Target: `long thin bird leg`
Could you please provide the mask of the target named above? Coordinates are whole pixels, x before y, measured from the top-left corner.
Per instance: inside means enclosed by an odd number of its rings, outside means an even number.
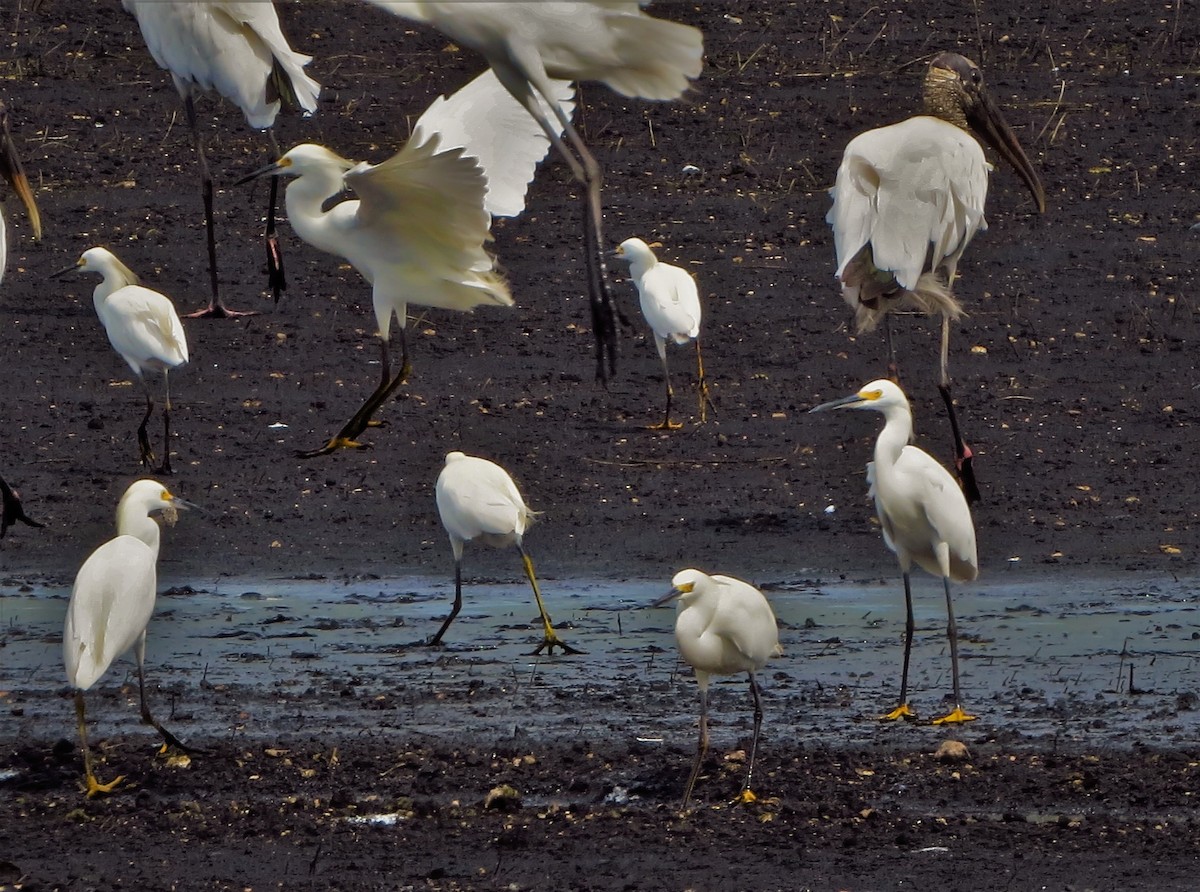
[[[187,95],[184,101],[187,119],[191,131],[200,169],[209,265],[211,295],[209,305],[204,309],[188,314],[186,318],[232,318],[251,315],[256,315],[256,311],[233,311],[224,306],[220,296],[217,263],[215,228],[213,206],[213,183],[207,163],[203,141],[198,125],[194,101],[191,95]]]
[[[381,425],[371,417],[394,393],[399,386],[404,383],[411,372],[405,336],[401,329],[402,361],[400,370],[394,377],[390,377],[390,360],[388,342],[381,337],[382,358],[381,363],[382,372],[380,384],[339,432],[318,449],[310,451],[297,451],[296,456],[300,458],[312,458],[329,454],[342,448],[368,448],[370,444],[358,442],[357,438],[369,427]]]
[[[147,386],[145,397],[146,401],[146,410],[138,429],[137,436],[140,452],[140,461],[143,466],[149,468],[154,464],[155,457],[150,444],[147,432],[147,425],[153,411],[154,406],[153,399]]]
[[[682,427],[682,423],[673,423],[670,419],[670,414],[673,398],[673,389],[670,380],[665,345],[660,344],[659,349],[662,362],[666,394],[666,406],[664,420],[660,424],[648,426],[652,430],[677,430]]]
[[[911,650],[915,628],[909,571],[904,571],[902,575],[904,584],[906,608],[906,626],[905,643],[902,667],[901,685],[899,697],[899,705],[890,712],[880,717],[880,720],[892,721],[904,718],[915,718],[916,714],[910,707],[907,701],[907,689]]]
[[[119,784],[125,779],[124,774],[107,783],[101,783],[96,777],[93,771],[90,749],[87,739],[84,696],[82,691],[76,690],[74,697],[77,720],[85,771],[84,791],[89,799],[97,795],[110,793]]]
[[[893,315],[889,312],[884,315],[883,322],[887,346],[888,359],[887,370],[888,378],[899,386],[900,382],[891,321]]]
[[[141,718],[142,722],[155,728],[163,739],[166,745],[186,753],[194,752],[160,724],[152,715],[148,705],[144,675],[145,632],[143,632],[136,647],[136,658],[138,674]]]
[[[948,372],[949,329],[950,321],[948,316],[944,316],[942,330],[939,391],[946,406],[953,434],[955,449],[955,465],[966,498],[969,504],[979,501],[981,497],[973,469],[973,452],[962,437],[950,388],[950,378]]]
[[[707,690],[705,686],[700,686],[700,701],[699,736],[696,754],[685,790],[681,810],[686,811],[695,785],[698,779],[708,746],[708,723]]]
[[[165,399],[163,413],[163,427],[164,431],[163,448],[163,462],[156,472],[163,475],[172,475],[170,460],[171,449],[170,430],[170,421],[171,403],[169,385],[169,373],[164,369]]]
[[[7,482],[0,478],[0,538],[4,537],[8,527],[19,521],[34,528],[44,528],[44,524],[33,520],[26,515],[18,492],[10,487]]]
[[[461,559],[461,554],[455,554],[455,600],[451,611],[437,632],[429,642],[430,647],[439,645],[444,634],[461,610],[462,602]]]
[[[934,725],[960,723],[975,720],[976,716],[966,713],[961,706],[961,694],[960,689],[956,623],[953,608],[950,587],[950,582],[948,576],[943,576],[948,619],[947,633],[950,646],[952,669],[953,689],[955,708],[946,716],[933,720]]]
[[[264,234],[268,275],[268,282],[275,304],[278,304],[287,287],[283,256],[279,243],[276,228],[276,216],[278,203],[279,177],[271,177],[268,209]],[[282,155],[273,128],[268,130],[273,155],[272,160],[276,160]]]
[[[704,369],[701,352],[700,339],[695,339],[698,376],[699,405],[700,423],[705,423],[707,419],[707,409],[711,408],[715,414],[717,409],[711,400]]]
[[[544,637],[542,643],[528,655],[539,655],[544,649],[547,655],[552,655],[555,647],[560,647],[564,654],[582,654],[583,652],[564,643],[556,634],[549,616],[544,606],[534,571],[534,567],[531,559],[519,540],[516,545],[522,558],[524,570],[531,585],[544,627]]]
[[[763,716],[760,691],[754,673],[750,671],[749,678],[754,707],[754,726],[751,750],[749,757],[749,765],[745,782],[737,800],[745,805],[757,801],[757,797],[752,791],[751,784]]]

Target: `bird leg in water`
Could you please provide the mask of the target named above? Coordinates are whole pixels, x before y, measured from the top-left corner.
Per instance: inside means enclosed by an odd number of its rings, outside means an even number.
[[[78,731],[80,738],[85,771],[85,781],[83,788],[88,799],[102,793],[106,794],[111,792],[124,779],[122,775],[107,783],[100,783],[93,772],[90,750],[87,740],[84,696],[82,691],[76,690],[75,695],[75,705],[77,716]]]
[[[405,335],[401,328],[402,361],[400,371],[392,378],[390,374],[390,361],[388,341],[381,337],[382,356],[381,361],[382,374],[380,384],[359,409],[335,436],[318,449],[310,451],[297,451],[296,456],[300,458],[312,458],[329,454],[341,448],[367,448],[369,444],[360,443],[357,439],[368,427],[380,426],[381,422],[373,420],[372,416],[394,393],[399,386],[404,383],[411,372]]]
[[[944,315],[942,328],[940,381],[938,389],[946,406],[952,430],[955,447],[955,465],[968,505],[977,502],[981,497],[973,470],[973,452],[962,437],[950,388],[950,378],[948,373],[949,317]]]
[[[144,631],[138,643],[136,653],[138,674],[141,718],[142,722],[155,728],[163,739],[167,746],[175,748],[185,753],[193,752],[193,750],[186,746],[154,718],[149,708],[146,696],[144,673],[145,634]]]
[[[697,750],[684,794],[681,810],[687,810],[691,795],[698,778],[708,746],[708,718],[707,691],[706,687],[700,686],[700,698],[699,737]]]
[[[953,690],[955,706],[954,710],[945,716],[932,721],[934,725],[960,723],[975,720],[975,716],[966,713],[961,706],[961,696],[960,689],[956,623],[952,603],[949,578],[944,575],[943,579],[948,616],[947,634],[949,639],[952,667]]]
[[[8,528],[18,521],[35,528],[44,528],[44,524],[33,520],[26,515],[18,493],[8,485],[6,481],[0,478],[0,539],[4,536]]]
[[[461,558],[456,555],[455,564],[455,600],[451,611],[435,635],[429,642],[430,647],[439,645],[444,634],[461,610],[462,603]]]
[[[268,282],[275,305],[279,302],[283,293],[287,288],[284,263],[276,229],[276,216],[278,203],[279,177],[270,177],[269,203],[264,236],[268,274]],[[272,160],[278,159],[282,154],[272,128],[268,130],[273,155]]]
[[[747,776],[737,801],[743,804],[753,803],[757,798],[751,788],[751,783],[763,716],[760,692],[754,673],[750,671],[749,678],[754,707],[754,727]]]
[[[698,375],[699,403],[700,422],[705,423],[707,419],[707,411],[710,407],[715,414],[717,409],[711,400],[704,371],[699,337],[695,340]]]
[[[915,718],[916,714],[910,707],[907,701],[907,689],[911,650],[915,627],[911,590],[910,576],[908,570],[902,573],[905,592],[906,612],[906,629],[900,692],[899,697],[899,705],[887,714],[880,716],[880,720],[892,721],[904,718],[908,719]]]
[[[140,461],[143,466],[149,468],[156,460],[150,444],[147,432],[147,425],[153,411],[154,405],[153,399],[147,386],[145,395],[146,401],[146,410],[137,432],[137,436],[140,452]]]
[[[209,305],[204,309],[187,315],[187,318],[231,318],[252,315],[257,315],[256,311],[234,311],[225,307],[220,297],[217,269],[215,229],[213,214],[213,185],[206,159],[203,141],[199,130],[193,98],[189,94],[185,99],[185,110],[200,168],[209,264],[211,297]]]
[[[682,424],[670,422],[670,414],[673,398],[673,389],[671,385],[665,347],[663,343],[658,344],[662,361],[666,394],[666,407],[664,419],[660,424],[648,426],[652,430],[677,430],[682,428]]]
[[[544,627],[544,635],[543,642],[532,652],[527,655],[539,655],[544,649],[548,655],[552,655],[554,647],[560,647],[564,654],[582,654],[583,652],[564,643],[557,637],[549,616],[544,606],[536,578],[532,561],[522,544],[518,542],[517,547],[521,556],[526,575],[531,585]]]

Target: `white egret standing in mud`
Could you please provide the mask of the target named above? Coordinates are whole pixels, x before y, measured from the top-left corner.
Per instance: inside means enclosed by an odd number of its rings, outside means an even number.
[[[170,746],[186,749],[171,732],[165,729],[151,714],[146,697],[144,671],[146,629],[154,609],[156,596],[156,567],[160,542],[160,527],[149,515],[161,511],[173,524],[176,510],[194,506],[176,497],[155,480],[145,479],[134,482],[123,495],[117,510],[117,536],[97,548],[82,565],[76,577],[67,612],[63,635],[63,654],[67,680],[75,690],[74,698],[85,771],[85,789],[88,797],[112,791],[124,776],[102,784],[94,774],[87,738],[84,693],[101,678],[115,658],[135,647],[142,722],[153,726]]]
[[[747,774],[740,796],[742,802],[754,801],[751,782],[763,715],[760,693],[755,673],[763,668],[770,657],[780,652],[776,619],[769,603],[758,589],[734,577],[707,574],[695,569],[686,569],[676,574],[672,581],[672,591],[655,603],[655,607],[679,598],[675,634],[681,657],[693,668],[700,692],[699,738],[695,757],[683,798],[682,809],[687,808],[708,747],[708,688],[711,676],[747,673],[754,706],[754,727]]]
[[[408,303],[468,312],[481,304],[512,306],[511,293],[484,246],[490,239],[491,215],[515,216],[523,210],[526,187],[549,146],[547,138],[501,86],[489,70],[450,97],[436,100],[417,122],[407,143],[397,154],[377,165],[352,162],[319,145],[303,144],[288,151],[278,161],[244,177],[242,183],[266,175],[296,177],[287,187],[285,200],[289,222],[301,238],[321,250],[346,258],[372,286],[373,305],[381,346],[381,381],[376,389],[337,434],[318,449],[297,454],[306,458],[364,445],[356,439],[373,423],[373,415],[406,379],[410,370],[405,333]],[[392,377],[389,345],[392,314],[396,314],[402,354],[400,370]],[[570,107],[571,85],[563,81],[552,85],[554,100]],[[327,206],[347,190],[357,197]]]
[[[151,55],[160,67],[169,71],[184,104],[200,166],[210,273],[211,303],[192,317],[227,318],[249,313],[227,309],[220,296],[213,215],[213,186],[197,121],[194,100],[197,95],[212,88],[239,107],[251,127],[268,132],[274,157],[280,154],[272,129],[283,100],[310,113],[316,112],[320,86],[302,71],[312,58],[293,51],[285,38],[273,3],[248,0],[123,0],[123,7],[136,18]],[[272,187],[266,234],[270,286],[277,302],[286,285],[274,225],[276,193]]]
[[[8,111],[4,102],[0,100],[0,175],[7,181],[26,207],[35,239],[41,239],[41,227],[40,214],[10,133]],[[0,282],[3,281],[7,259],[7,242],[6,225],[3,213],[0,213]]]
[[[368,0],[375,5],[406,18],[431,25],[460,45],[471,47],[483,55],[505,88],[538,122],[585,191],[584,228],[588,286],[596,348],[597,377],[603,381],[615,372],[617,341],[615,312],[607,282],[602,231],[601,168],[568,118],[554,103],[552,79],[601,82],[623,96],[654,100],[674,100],[682,96],[703,68],[703,34],[695,27],[654,18],[642,12],[637,0],[529,0],[522,2],[461,3],[456,0]],[[546,113],[547,106],[557,115],[555,124]]]
[[[907,701],[908,672],[914,627],[910,572],[913,563],[943,580],[948,619],[947,632],[950,649],[955,707],[949,714],[934,720],[934,724],[965,722],[975,718],[962,710],[958,662],[957,631],[949,582],[971,582],[979,575],[975,532],[967,500],[951,474],[925,451],[909,444],[913,431],[911,410],[904,392],[890,380],[877,380],[864,385],[857,393],[817,406],[809,412],[848,408],[880,412],[886,420],[874,447],[874,460],[867,465],[867,477],[886,545],[895,553],[902,571],[906,608],[905,646],[898,706],[882,718],[891,720],[915,716]]]
[[[164,383],[163,430],[163,459],[156,473],[171,474],[170,413],[171,409],[169,371],[188,362],[189,354],[183,327],[172,303],[165,295],[139,285],[137,276],[104,247],[94,247],[84,252],[75,265],[53,275],[58,276],[74,271],[99,273],[103,279],[93,290],[93,301],[98,316],[113,347],[125,360],[143,385],[146,399],[146,410],[138,429],[138,439],[141,463],[148,468],[155,460],[147,433],[147,424],[154,408],[154,400],[144,376],[146,371],[161,371]]]
[[[436,500],[440,517],[449,537],[455,561],[455,601],[450,613],[429,644],[437,646],[462,607],[461,563],[464,543],[477,539],[495,547],[515,546],[519,553],[543,623],[543,640],[531,655],[545,651],[550,655],[557,646],[570,655],[581,653],[558,639],[543,602],[532,561],[523,543],[524,534],[536,515],[525,503],[513,479],[501,466],[489,460],[454,451],[449,453],[436,483]]]
[[[870,330],[885,319],[891,375],[897,375],[888,314],[896,306],[911,306],[924,313],[942,315],[939,389],[948,411],[954,436],[956,463],[970,502],[980,498],[971,465],[972,453],[962,437],[951,395],[948,368],[949,326],[963,311],[952,293],[958,262],[976,232],[986,228],[984,210],[990,166],[972,128],[1007,160],[1026,183],[1040,212],[1045,212],[1045,193],[1035,170],[994,101],[986,91],[978,65],[960,55],[942,52],[932,60],[924,81],[924,114],[858,135],[847,145],[831,195],[834,203],[826,219],[833,226],[842,296],[854,311],[858,331]]]
[[[701,306],[696,281],[690,273],[680,267],[659,261],[648,244],[639,238],[630,238],[620,244],[614,253],[629,262],[631,276],[638,291],[643,314],[652,331],[663,369],[666,393],[666,408],[663,422],[651,429],[672,430],[682,428],[681,424],[671,422],[670,415],[673,395],[667,360],[667,341],[682,345],[693,339],[695,343],[698,374],[699,418],[701,423],[705,422],[709,398],[700,345]]]

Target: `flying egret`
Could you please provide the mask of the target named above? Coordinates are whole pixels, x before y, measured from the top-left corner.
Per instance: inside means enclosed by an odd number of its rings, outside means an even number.
[[[675,634],[681,656],[693,668],[700,692],[699,738],[696,754],[681,806],[686,810],[708,746],[707,695],[710,676],[747,673],[754,706],[754,729],[747,773],[740,797],[744,803],[756,799],[750,788],[763,714],[760,693],[755,673],[763,668],[770,657],[780,652],[776,620],[770,604],[758,589],[743,581],[725,575],[710,575],[695,569],[685,569],[676,574],[672,581],[673,590],[654,604],[658,606],[679,598]]]
[[[874,460],[867,465],[867,476],[886,546],[896,554],[903,577],[906,606],[906,632],[899,705],[882,718],[891,720],[915,716],[907,701],[908,669],[914,629],[910,571],[913,563],[943,580],[948,618],[947,632],[951,654],[955,708],[944,717],[934,720],[934,724],[957,723],[975,719],[962,709],[958,665],[957,632],[949,582],[971,582],[978,576],[978,564],[975,532],[967,500],[951,474],[925,451],[909,443],[913,433],[911,409],[904,393],[893,381],[883,379],[866,384],[857,393],[817,406],[810,413],[843,408],[872,410],[883,414],[886,423],[875,444]]]
[[[124,777],[103,784],[94,775],[87,739],[84,693],[100,679],[113,661],[133,646],[137,664],[142,723],[152,725],[170,746],[187,749],[152,716],[146,698],[144,672],[146,629],[154,609],[156,594],[156,569],[160,540],[159,526],[149,515],[161,511],[172,524],[177,509],[195,507],[176,497],[155,480],[144,479],[134,482],[123,495],[117,510],[117,536],[94,550],[78,571],[68,607],[63,634],[63,654],[67,680],[75,690],[74,698],[85,771],[87,797],[110,792]]]
[[[356,440],[372,422],[372,416],[408,376],[410,370],[405,333],[408,303],[469,312],[481,304],[512,306],[510,291],[483,245],[490,239],[491,214],[512,216],[523,210],[526,187],[549,145],[542,131],[520,109],[489,70],[447,99],[437,99],[415,124],[411,138],[397,154],[377,165],[348,161],[326,148],[309,143],[294,147],[276,162],[244,177],[242,184],[263,175],[296,177],[286,189],[285,203],[289,221],[300,237],[319,249],[346,258],[373,287],[373,305],[382,353],[380,384],[339,432],[317,450],[297,453],[306,458],[365,445]],[[402,359],[398,373],[392,377],[389,345],[392,314],[397,316]],[[571,85],[561,81],[552,87],[554,101],[567,103],[573,92]],[[358,197],[326,207],[347,189]]]
[[[451,543],[455,564],[455,601],[450,613],[429,643],[436,646],[462,607],[461,563],[464,543],[476,539],[495,547],[515,545],[520,555],[542,619],[544,632],[543,642],[530,654],[552,653],[556,646],[568,654],[582,653],[559,640],[545,609],[531,559],[523,544],[523,536],[536,515],[525,503],[514,481],[504,469],[492,461],[453,451],[448,454],[435,486],[438,511]]]
[[[638,290],[642,312],[653,332],[656,346],[662,364],[666,391],[666,410],[663,422],[651,429],[666,430],[680,429],[683,425],[671,422],[670,415],[673,393],[669,376],[666,347],[668,339],[679,345],[695,340],[698,375],[699,413],[701,423],[705,422],[709,399],[700,346],[701,305],[695,280],[689,272],[677,266],[658,261],[650,247],[640,238],[630,238],[620,244],[614,253],[629,262],[631,276]]]
[[[4,479],[0,477],[0,540],[4,537],[9,527],[14,525],[18,521],[34,528],[45,528],[43,524],[28,517],[21,502],[19,493],[10,486]]]
[[[896,306],[911,306],[925,314],[942,316],[939,390],[946,405],[954,434],[956,463],[971,501],[979,499],[971,464],[972,454],[961,435],[951,395],[948,358],[950,322],[964,312],[952,293],[958,262],[975,233],[986,228],[984,209],[990,167],[973,129],[1010,163],[1031,191],[1039,212],[1045,212],[1045,193],[1035,170],[997,106],[986,91],[978,65],[959,54],[942,52],[931,61],[924,82],[924,114],[858,135],[847,145],[831,195],[834,203],[826,218],[833,228],[843,298],[854,311],[858,331],[872,330]],[[889,360],[895,376],[895,357],[888,325]]]
[[[227,309],[220,297],[213,216],[213,186],[197,121],[194,100],[197,95],[212,88],[239,107],[251,127],[268,132],[274,157],[280,154],[272,129],[283,100],[310,113],[316,112],[320,86],[303,71],[312,57],[293,51],[284,35],[273,3],[250,0],[123,0],[123,7],[136,18],[151,55],[159,66],[169,72],[184,103],[200,166],[210,273],[211,298],[208,308],[189,315],[196,317],[226,318],[251,314]],[[266,234],[270,286],[277,302],[286,285],[274,225],[276,193],[272,187]]]
[[[0,100],[0,173],[9,184],[25,205],[36,240],[41,238],[41,226],[40,215],[29,184],[11,136],[7,106]],[[7,257],[7,239],[4,215],[0,212],[0,281],[4,279]]]
[[[84,252],[75,265],[53,275],[58,276],[72,271],[99,273],[103,278],[93,291],[94,307],[112,346],[125,360],[143,385],[146,399],[146,410],[138,429],[141,464],[148,467],[155,461],[147,433],[147,424],[154,408],[153,396],[144,376],[145,371],[162,371],[165,396],[163,412],[163,460],[156,473],[170,474],[170,410],[169,371],[186,363],[189,359],[188,348],[181,321],[171,302],[165,295],[139,285],[137,276],[104,247],[94,247]]]
[[[655,18],[642,12],[638,0],[602,0],[463,3],[449,0],[368,0],[394,14],[432,26],[459,44],[481,52],[504,86],[538,122],[587,193],[584,217],[585,252],[597,362],[597,378],[603,381],[615,373],[616,343],[615,312],[607,282],[602,231],[601,168],[568,118],[555,107],[551,79],[603,82],[621,95],[651,100],[675,100],[684,94],[701,71],[703,62],[703,37],[698,28]],[[538,99],[556,109],[558,127],[551,123]],[[558,136],[564,130],[566,143]]]

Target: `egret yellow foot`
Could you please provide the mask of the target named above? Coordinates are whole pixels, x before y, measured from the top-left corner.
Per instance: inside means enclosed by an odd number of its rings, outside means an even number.
[[[734,804],[739,804],[746,805],[754,803],[758,801],[757,795],[751,790],[747,788],[741,791],[739,795],[734,799]]]
[[[954,710],[945,716],[933,720],[932,724],[936,725],[961,723],[976,720],[976,716],[968,714],[959,706],[956,706]]]
[[[683,427],[682,423],[673,422],[669,420],[665,420],[658,424],[646,426],[648,430],[669,431],[679,430]]]
[[[916,714],[907,703],[902,703],[890,712],[879,717],[879,721],[895,721],[901,719],[913,719],[918,718]]]
[[[124,780],[125,776],[119,776],[107,783],[102,783],[98,781],[96,777],[89,772],[85,777],[85,783],[80,785],[89,799],[99,794],[108,794],[112,792],[114,788]]]
[[[371,444],[363,443],[351,438],[339,435],[332,438],[321,448],[309,451],[298,450],[295,454],[297,458],[311,458],[331,454],[340,449],[358,449],[371,448]]]
[[[575,655],[583,654],[584,652],[574,648],[561,641],[557,636],[552,633],[547,633],[542,642],[537,648],[528,655],[539,655],[544,650],[547,655],[552,655],[555,647],[561,648],[564,654]]]

